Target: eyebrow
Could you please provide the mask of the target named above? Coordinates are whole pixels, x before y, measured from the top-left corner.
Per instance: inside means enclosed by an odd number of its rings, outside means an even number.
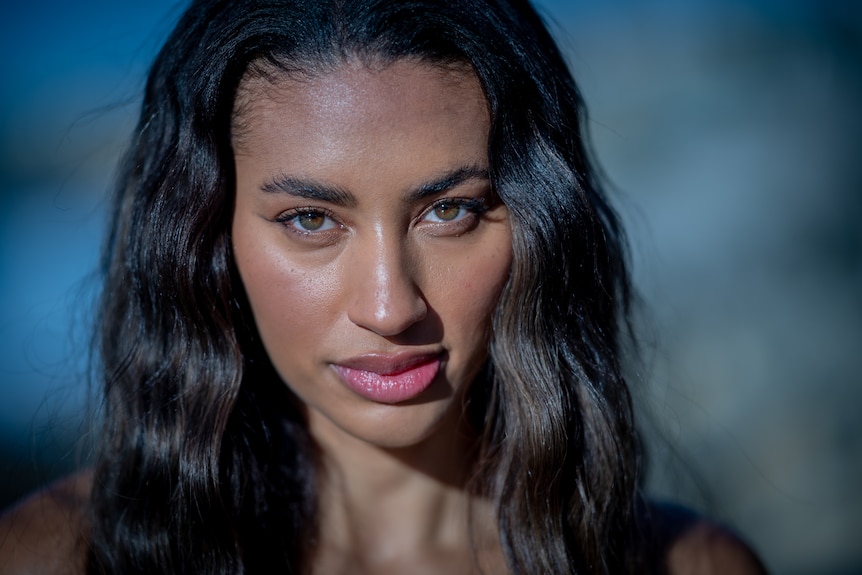
[[[306,199],[328,202],[338,206],[349,207],[355,206],[357,200],[350,192],[340,187],[327,184],[311,179],[307,179],[288,176],[279,176],[264,183],[261,187],[262,192],[275,194],[282,193]],[[471,179],[478,179],[489,180],[490,176],[487,169],[474,166],[464,166],[446,173],[431,181],[423,183],[409,191],[405,200],[409,203],[440,194],[458,186]]]
[[[469,180],[474,179],[490,180],[490,177],[487,169],[482,168],[475,166],[468,166],[459,168],[449,172],[434,180],[420,185],[408,194],[408,201],[414,201],[419,200],[442,193],[456,187]]]
[[[261,187],[262,191],[273,194],[282,193],[302,198],[327,202],[339,206],[350,207],[356,204],[355,198],[347,191],[341,188],[308,179],[296,178],[288,176],[279,176],[265,183]]]

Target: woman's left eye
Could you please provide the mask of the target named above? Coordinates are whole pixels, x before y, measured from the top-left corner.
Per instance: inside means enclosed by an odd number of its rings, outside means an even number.
[[[467,218],[475,216],[482,212],[484,207],[484,202],[480,199],[444,199],[436,201],[423,216],[422,220],[437,223],[445,223],[458,222]]]

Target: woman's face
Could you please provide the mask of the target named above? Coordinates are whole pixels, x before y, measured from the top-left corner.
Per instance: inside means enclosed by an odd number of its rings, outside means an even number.
[[[486,360],[491,316],[510,270],[511,238],[507,210],[493,195],[488,177],[489,112],[481,87],[472,72],[447,70],[411,61],[399,61],[380,70],[349,62],[332,72],[310,78],[249,79],[240,87],[235,124],[236,201],[232,232],[235,259],[264,345],[279,375],[306,404],[312,433],[338,431],[387,448],[414,445],[459,416],[463,395]]]

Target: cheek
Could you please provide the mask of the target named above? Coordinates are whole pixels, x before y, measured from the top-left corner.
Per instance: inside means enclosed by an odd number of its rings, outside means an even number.
[[[453,275],[446,301],[446,317],[443,324],[449,323],[450,327],[459,326],[459,331],[464,338],[485,345],[492,317],[497,305],[500,294],[508,279],[512,256],[509,240],[506,236],[497,249],[487,250],[464,261]]]
[[[329,318],[335,306],[333,288],[326,269],[304,269],[262,239],[235,229],[234,244],[235,258],[257,327],[266,350],[279,372],[284,376],[284,369],[294,364],[297,357],[309,357],[309,350],[318,347],[330,324]]]

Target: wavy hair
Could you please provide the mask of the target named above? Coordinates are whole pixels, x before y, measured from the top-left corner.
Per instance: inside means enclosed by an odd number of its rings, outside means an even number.
[[[120,174],[104,260],[105,285],[100,310],[100,349],[104,374],[103,441],[97,456],[91,507],[89,573],[259,573],[280,567],[287,573],[304,573],[317,531],[316,454],[298,401],[274,372],[259,341],[232,257],[230,235],[234,189],[231,123],[238,86],[247,75],[275,69],[286,74],[326,72],[351,57],[383,64],[414,57],[431,65],[470,65],[482,85],[492,117],[489,150],[491,183],[510,213],[513,236],[512,272],[495,314],[489,362],[469,398],[479,437],[476,489],[496,501],[500,536],[509,569],[513,573],[623,573],[636,559],[634,530],[639,460],[630,399],[620,368],[622,325],[628,309],[629,285],[622,232],[590,164],[583,137],[583,103],[562,56],[539,17],[526,0],[199,0],[190,4],[150,70],[139,122]]]

